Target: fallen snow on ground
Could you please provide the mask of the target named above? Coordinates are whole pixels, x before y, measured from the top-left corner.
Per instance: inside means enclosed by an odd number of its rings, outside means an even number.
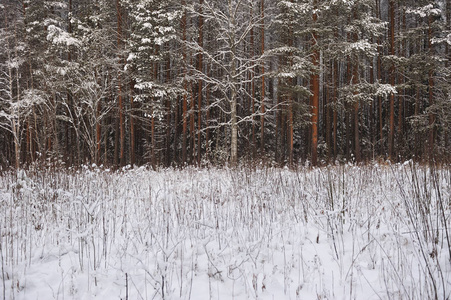
[[[292,170],[267,168],[214,169],[150,170],[144,168],[130,169],[113,172],[96,168],[62,171],[23,171],[0,175],[0,240],[1,244],[0,299],[435,299],[451,298],[450,226],[451,173],[449,169],[432,169],[409,164],[359,167],[347,165],[315,169]]]

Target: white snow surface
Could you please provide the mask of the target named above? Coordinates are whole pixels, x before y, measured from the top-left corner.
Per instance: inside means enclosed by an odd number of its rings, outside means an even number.
[[[334,166],[318,169],[239,168],[235,169],[202,168],[168,169],[154,171],[143,168],[126,169],[116,172],[89,167],[79,170],[33,170],[3,173],[0,177],[0,240],[1,244],[0,299],[421,299],[449,299],[451,295],[450,229],[451,173],[449,168],[432,169],[409,162],[400,165]]]

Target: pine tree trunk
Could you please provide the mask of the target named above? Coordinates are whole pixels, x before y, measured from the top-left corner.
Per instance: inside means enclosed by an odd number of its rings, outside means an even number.
[[[156,163],[157,165],[156,158],[156,143],[155,124],[155,119],[153,111],[153,108],[151,111],[152,118],[151,116],[151,164],[153,169],[156,169]]]
[[[251,80],[251,104],[250,102],[251,110],[251,151],[253,159],[257,158],[256,157],[256,146],[255,125],[255,83],[254,76],[255,78],[254,72],[257,73],[257,69],[256,71],[254,67],[254,70],[250,72]],[[250,53],[252,59],[255,55],[254,32],[254,30],[253,26],[250,31],[250,49],[251,47]],[[252,7],[250,13],[250,18],[254,17],[253,16],[253,12]]]
[[[15,168],[18,169],[19,169],[20,165],[20,152],[19,133],[19,127],[16,123],[15,119],[14,118],[12,122],[13,134],[14,141],[15,157]]]
[[[420,147],[421,143],[421,134],[417,132],[415,134],[415,143],[414,152],[415,156],[419,157],[421,154],[421,148],[423,147]],[[416,87],[415,96],[415,104],[414,115],[417,116],[419,115],[420,109],[420,89],[417,85]]]
[[[392,92],[390,95],[390,104],[389,102],[390,108],[389,126],[388,147],[388,155],[391,160],[393,160],[395,155],[394,150],[395,115],[394,112],[394,100],[395,96]],[[390,33],[390,52],[389,50],[390,55],[394,56],[395,54],[395,5],[394,0],[389,0],[389,23],[390,29],[389,27]],[[394,87],[395,85],[395,72],[394,63],[393,61],[390,67],[389,74],[390,85]]]
[[[186,80],[183,83],[184,90],[182,108],[183,127],[182,128],[182,164],[185,164],[187,161],[187,107],[188,106],[187,101],[188,86]],[[182,34],[182,38],[185,43],[186,41],[186,36],[187,14],[185,9],[181,20]],[[183,44],[182,49],[183,62],[186,66],[187,62],[187,57],[186,48]],[[182,0],[182,7],[185,7],[186,3],[185,0]],[[187,73],[187,69],[185,65],[184,71],[186,77]]]
[[[312,165],[315,166],[318,164],[317,148],[318,146],[318,126],[319,104],[319,91],[320,93],[319,84],[319,75],[315,70],[315,73],[311,75],[311,79],[312,97],[311,96],[312,114],[311,121],[312,125],[311,142],[312,146],[311,151]],[[319,52],[317,48],[317,44],[318,34],[314,31],[312,42],[313,53],[312,58],[312,62],[315,67],[319,67]],[[313,15],[313,22],[316,23],[317,19],[316,12]],[[316,10],[316,4],[317,4],[316,0],[314,0],[314,6]]]
[[[19,139],[20,131],[19,127],[20,121],[20,112],[16,111],[17,116],[17,120],[13,117],[11,120],[12,133],[14,141],[15,165],[16,169],[19,169],[20,165],[20,137]],[[10,97],[11,105],[14,101],[13,96],[13,78],[12,67],[8,64],[8,82],[9,86],[8,86]],[[17,81],[17,93],[16,102],[20,101],[19,100],[19,81]],[[8,60],[11,61],[11,54],[8,48]],[[5,16],[6,28],[8,28],[8,20]],[[17,34],[15,31],[15,37]],[[16,53],[16,57],[18,57],[17,55]]]
[[[29,162],[32,163],[34,159],[33,160],[32,139],[32,129],[30,123],[30,119],[32,118],[27,118],[26,125],[26,151],[29,156]]]
[[[235,34],[233,30],[230,34],[230,39],[229,44],[231,48],[231,67],[230,71],[231,81],[231,95],[230,97],[231,101],[230,106],[231,104],[231,153],[230,160],[232,166],[236,166],[238,161],[237,144],[238,146],[238,135],[237,112],[237,94],[236,69],[237,58],[236,57],[236,45]],[[233,29],[236,23],[234,12],[232,6],[232,0],[229,0],[229,12]]]
[[[378,110],[378,115],[377,115],[379,127],[378,126],[379,136],[379,155],[383,155],[384,153],[384,147],[383,122],[382,101],[382,97],[378,96],[376,97],[378,106],[377,112]],[[382,51],[380,47],[377,56],[377,72],[376,77],[379,82],[381,82],[382,76],[382,65],[381,61]],[[380,0],[376,0],[376,18],[380,19]],[[378,36],[378,45],[382,45],[381,40]]]
[[[397,145],[398,143],[397,151],[399,156],[403,155],[402,154],[402,150],[404,141],[403,135],[404,119],[405,121],[404,112],[404,105],[405,89],[403,89],[403,94],[398,96],[398,140]],[[405,33],[406,31],[406,13],[404,8],[402,12],[401,23],[402,29]],[[402,44],[400,51],[400,56],[406,57],[407,54],[406,49],[406,42],[407,41],[403,40],[401,46]],[[401,75],[399,79],[400,86],[404,85],[405,80],[403,75]]]
[[[293,167],[294,157],[294,124],[293,109],[294,101],[293,97],[294,97],[293,93],[290,92],[288,102],[289,100],[288,115],[288,140],[289,146],[288,148],[289,152],[288,159],[288,163],[290,167]],[[288,41],[288,45],[289,47],[293,47],[294,43],[294,32],[292,26],[290,26]],[[291,89],[294,85],[294,80],[295,79],[291,78],[288,81]],[[288,56],[292,56],[291,52]],[[292,63],[290,60],[289,64],[291,65]],[[292,0],[291,3],[295,2]]]
[[[360,139],[359,132],[359,100],[355,100],[354,107],[354,149],[356,162],[359,163],[361,160]],[[359,64],[358,59],[359,59],[358,55],[354,59],[353,68],[352,83],[354,87],[358,84],[359,80]],[[354,37],[353,38],[354,42],[358,42],[358,33],[354,33]],[[354,10],[354,18],[357,18],[356,12]],[[354,92],[355,96],[358,93],[356,89]]]
[[[96,143],[95,160],[97,165],[101,164],[100,163],[100,159],[101,143],[101,127],[99,117],[100,119],[101,107],[101,103],[100,100],[97,104],[96,111]]]
[[[206,151],[205,156],[208,162],[209,158],[210,147],[209,143],[210,139],[210,130],[209,126],[210,114],[210,108],[209,110],[210,102],[210,86],[206,86],[206,94],[205,98],[206,104],[206,120],[205,120],[207,128],[206,129],[205,143],[206,147]],[[208,74],[207,76],[211,77],[211,69],[208,69]]]
[[[183,95],[183,109],[182,116],[183,120],[182,137],[182,162],[184,165],[187,161],[187,97],[186,93],[188,92],[187,89],[187,85],[188,84],[184,83],[184,91],[185,91]]]
[[[132,167],[136,164],[135,160],[135,127],[134,106],[134,99],[133,92],[134,88],[134,84],[133,81],[130,85],[131,94],[130,99],[130,163]]]
[[[201,161],[201,128],[202,106],[202,79],[198,79],[198,118],[198,122],[197,153],[197,164],[200,165]],[[199,0],[199,12],[198,35],[198,44],[200,48],[203,48],[203,21],[202,10],[203,0]],[[197,70],[201,73],[203,69],[203,55],[201,50],[198,55],[198,63]]]
[[[260,155],[263,156],[265,151],[265,146],[264,148],[265,142],[265,98],[265,66],[262,62],[261,71],[262,78],[261,85],[261,132],[260,151],[261,151]],[[261,0],[261,16],[262,20],[261,35],[261,51],[262,55],[264,54],[265,50],[265,23],[264,19],[265,15],[264,10],[265,9],[264,0]]]
[[[375,148],[374,150],[374,147],[377,134],[375,131],[375,126],[374,128],[376,112],[375,106],[375,98],[374,100],[370,102],[369,113],[368,117],[369,121],[369,139],[371,143],[371,154],[374,159]],[[372,59],[370,65],[371,63],[370,76],[370,85],[374,85],[375,81],[374,70],[374,65],[375,61],[376,60]],[[368,157],[364,157],[364,159],[368,159]]]
[[[72,153],[69,140],[67,138],[66,141],[65,150],[67,154]],[[71,92],[67,89],[66,96],[67,102],[68,104],[72,103],[72,96]],[[73,30],[72,25],[70,18],[68,18],[68,33],[72,35]],[[67,55],[68,60],[69,64],[72,60],[72,54],[71,47],[69,47]],[[69,0],[69,4],[68,11],[71,16],[72,14],[72,0]],[[66,130],[64,130],[68,133],[70,129],[69,130],[69,126],[70,126],[68,122],[66,122]],[[97,160],[96,163],[98,164]]]
[[[193,88],[192,84],[190,84],[190,93],[191,97],[190,106],[190,154],[189,152],[190,159],[190,163],[193,163],[194,157],[195,133],[194,131],[195,127],[195,121],[194,119],[195,115],[194,109],[195,111],[195,102]]]
[[[169,167],[172,159],[171,156],[171,116],[172,118],[171,102],[169,97],[166,97],[165,101],[166,107],[166,133],[165,144],[166,142],[165,160],[166,166]],[[167,57],[166,68],[166,82],[169,86],[170,83],[171,77],[171,64],[170,57]]]
[[[118,107],[119,117],[120,147],[119,162],[120,166],[125,166],[125,132],[124,115],[124,111],[122,99],[122,84],[121,71],[119,71],[117,80],[118,82]],[[117,20],[117,44],[119,60],[120,65],[122,64],[122,60],[120,50],[121,52],[122,32],[122,20],[121,7],[120,0],[116,0]]]
[[[361,160],[360,144],[359,129],[359,102],[357,99],[354,104],[354,149],[356,162],[360,162]],[[358,82],[358,68],[357,63],[354,63],[353,70],[354,68],[353,75],[353,85],[356,85]]]
[[[338,123],[338,113],[337,109],[338,109],[337,105],[338,101],[339,76],[339,69],[338,71],[339,66],[338,61],[335,61],[334,64],[334,72],[333,70],[334,77],[333,81],[334,85],[333,90],[333,99],[334,103],[333,116],[333,155],[334,161],[336,160],[338,153],[337,137],[338,129],[337,127]]]
[[[114,154],[113,163],[116,168],[119,164],[119,120],[118,118],[114,118]],[[77,139],[76,137],[77,145],[77,149],[79,149],[78,137]],[[77,164],[80,164],[79,157],[81,155],[78,155],[78,159]]]
[[[236,166],[238,161],[237,150],[238,129],[237,122],[237,103],[236,90],[233,86],[232,88],[231,95],[231,164],[232,166]],[[232,69],[234,65],[234,63],[233,62],[232,65]]]
[[[446,28],[448,32],[449,32],[451,25],[451,1],[447,0],[446,3],[446,21],[447,19]],[[445,64],[445,68],[449,69],[449,62],[451,58],[449,48],[450,48],[448,43],[445,43],[445,56],[446,60]],[[448,127],[450,126],[446,126],[445,129],[445,138],[444,136],[445,142],[445,149],[449,149],[449,143],[450,141],[449,136],[449,132],[451,128]],[[449,162],[450,157],[451,158],[450,153],[448,153],[448,157],[445,157],[445,160]]]
[[[429,126],[428,151],[429,159],[431,162],[434,158],[435,131],[435,115],[432,111],[429,114]],[[428,90],[429,106],[431,109],[434,105],[434,72],[433,68],[429,71],[428,80]],[[432,17],[428,17],[428,45],[429,55],[433,56],[432,35],[432,29],[431,25],[432,21]]]

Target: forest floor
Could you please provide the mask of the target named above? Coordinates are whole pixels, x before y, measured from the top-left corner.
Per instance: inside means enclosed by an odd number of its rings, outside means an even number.
[[[152,171],[145,168],[125,169],[115,172],[88,167],[78,170],[34,170],[4,173],[0,176],[0,299],[451,299],[451,167],[431,168],[407,162],[403,164],[359,166],[347,165],[295,170],[271,168],[205,168],[167,169]]]

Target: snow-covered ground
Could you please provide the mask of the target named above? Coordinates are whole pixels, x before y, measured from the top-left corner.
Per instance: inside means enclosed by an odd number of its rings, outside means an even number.
[[[358,167],[349,165],[315,169],[290,170],[269,168],[211,169],[195,169],[150,171],[142,168],[114,172],[92,168],[76,171],[32,171],[1,174],[0,179],[0,240],[1,244],[0,299],[435,299],[449,299],[451,295],[451,221],[451,172],[450,168],[432,169],[409,163],[399,165]]]

